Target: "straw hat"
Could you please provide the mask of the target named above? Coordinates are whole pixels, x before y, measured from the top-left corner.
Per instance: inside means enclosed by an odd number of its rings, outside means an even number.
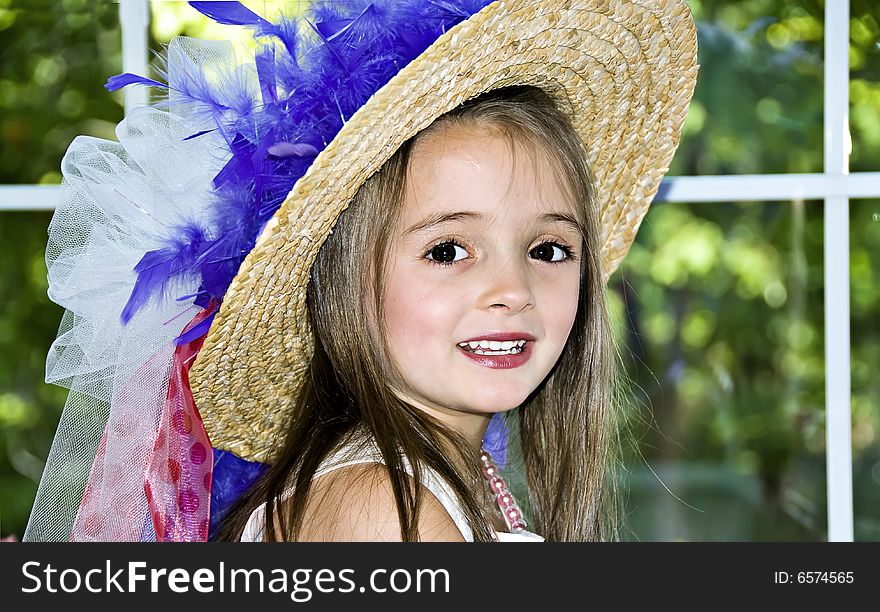
[[[190,373],[190,383],[213,446],[249,460],[271,462],[275,440],[287,422],[313,349],[305,301],[310,269],[322,244],[360,186],[392,156],[402,143],[463,102],[489,90],[512,85],[534,85],[549,93],[568,117],[585,144],[594,175],[606,282],[626,253],[676,150],[698,72],[696,30],[685,0],[499,0],[449,30],[382,87],[347,122],[296,183],[244,261],[231,284]]]

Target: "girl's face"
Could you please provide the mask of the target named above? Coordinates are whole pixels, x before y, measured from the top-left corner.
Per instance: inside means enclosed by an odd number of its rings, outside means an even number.
[[[547,158],[540,152],[532,165],[526,145],[516,144],[513,155],[508,138],[489,130],[456,126],[444,127],[422,137],[413,149],[400,221],[392,234],[391,253],[388,262],[384,313],[392,356],[408,387],[395,392],[465,434],[479,423],[485,426],[491,414],[517,407],[536,389],[557,362],[573,324],[578,302],[581,237],[569,199],[555,179]]]

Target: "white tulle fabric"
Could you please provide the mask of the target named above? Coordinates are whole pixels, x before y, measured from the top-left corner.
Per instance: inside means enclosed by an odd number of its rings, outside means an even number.
[[[216,131],[185,141],[205,126],[205,117],[186,115],[184,107],[170,109],[136,108],[116,127],[117,142],[82,136],[74,139],[62,161],[62,200],[50,224],[46,258],[49,280],[49,298],[66,308],[57,337],[48,354],[46,381],[71,389],[46,464],[24,539],[34,541],[155,539],[143,485],[145,468],[168,385],[173,340],[199,310],[190,300],[176,301],[176,297],[196,293],[198,279],[183,280],[137,313],[127,325],[121,324],[120,315],[137,280],[133,269],[146,252],[164,247],[162,238],[173,234],[172,228],[189,220],[205,219],[211,205],[211,181],[225,163],[224,145]],[[177,38],[168,49],[168,72],[173,91],[176,76],[214,61],[230,62],[231,46]],[[88,480],[90,515],[77,517]],[[106,430],[105,447],[96,462],[96,451]]]

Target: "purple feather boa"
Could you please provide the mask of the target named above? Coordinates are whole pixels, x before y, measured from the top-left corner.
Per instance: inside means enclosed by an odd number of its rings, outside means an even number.
[[[247,461],[238,457],[232,453],[223,450],[213,449],[213,460],[210,521],[209,532],[209,540],[215,540],[219,529],[225,516],[237,500],[252,487],[259,478],[267,469],[267,464]]]
[[[491,419],[483,438],[483,447],[492,457],[499,469],[503,469],[507,463],[507,448],[509,436],[509,431],[505,421],[506,417],[506,413],[495,413]]]
[[[213,180],[216,204],[206,221],[191,221],[170,229],[173,235],[161,236],[162,248],[146,253],[135,269],[138,278],[121,317],[125,324],[152,300],[161,298],[178,278],[197,278],[200,285],[195,296],[195,305],[205,306],[212,298],[222,300],[232,280],[265,225],[320,151],[333,140],[347,119],[402,68],[419,55],[444,32],[489,4],[489,0],[355,0],[315,2],[305,18],[307,26],[301,29],[296,19],[283,17],[273,24],[237,2],[190,2],[191,6],[219,23],[249,27],[260,46],[254,60],[259,88],[254,88],[230,65],[222,88],[197,70],[179,76],[168,96],[177,104],[185,104],[195,114],[213,119],[213,126],[196,131],[187,138],[196,138],[215,129],[222,134],[231,158]],[[109,78],[107,88],[112,90],[132,84],[168,87],[157,81],[128,74]]]

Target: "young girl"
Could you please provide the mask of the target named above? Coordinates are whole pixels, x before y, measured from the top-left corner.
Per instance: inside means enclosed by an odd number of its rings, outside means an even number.
[[[244,25],[283,44],[258,50],[255,73],[262,103],[255,102],[240,68],[230,78],[211,61],[194,62],[193,42],[169,47],[169,109],[131,116],[108,163],[105,144],[75,143],[65,159],[67,189],[111,200],[115,218],[99,215],[112,241],[93,229],[86,244],[106,246],[143,222],[162,237],[140,251],[124,304],[116,303],[120,349],[137,325],[162,331],[113,363],[111,389],[95,398],[111,406],[106,422],[88,452],[60,425],[49,463],[74,453],[92,457],[85,491],[66,494],[79,501],[69,531],[70,539],[197,539],[262,540],[532,540],[576,541],[610,539],[615,535],[614,497],[609,470],[613,456],[615,381],[613,346],[604,296],[606,281],[628,247],[677,145],[696,74],[694,25],[683,2],[458,2],[325,3],[315,7],[307,23],[315,35],[307,38],[294,21],[268,22],[236,3],[191,3],[219,22]],[[44,516],[60,507],[48,466],[26,539],[55,539]],[[101,162],[138,177],[140,189],[107,188],[111,178],[93,174]],[[159,82],[123,74],[113,85]],[[52,220],[56,234],[65,230],[66,207]]]
[[[528,87],[492,91],[445,115],[398,150],[383,168],[363,185],[322,248],[314,265],[307,302],[318,343],[283,451],[248,501],[228,520],[230,537],[240,532],[242,518],[267,496],[274,498],[294,482],[312,482],[312,487],[296,486],[287,506],[280,507],[280,539],[489,539],[493,532],[509,531],[479,469],[482,440],[492,415],[517,409],[535,519],[539,532],[555,539],[599,539],[599,518],[607,500],[602,481],[608,430],[611,350],[588,173],[578,136],[544,93]],[[347,447],[364,441],[374,442],[373,451],[355,453],[364,461],[381,461],[383,468],[355,464],[329,473],[330,465],[314,468],[341,439]],[[555,452],[542,458],[540,435]],[[409,479],[402,459],[407,458],[416,478]],[[366,306],[374,304],[383,317],[371,316]],[[433,495],[426,495],[414,484],[424,482]],[[344,454],[337,463],[351,464],[355,459]],[[573,490],[583,493],[566,500]]]

